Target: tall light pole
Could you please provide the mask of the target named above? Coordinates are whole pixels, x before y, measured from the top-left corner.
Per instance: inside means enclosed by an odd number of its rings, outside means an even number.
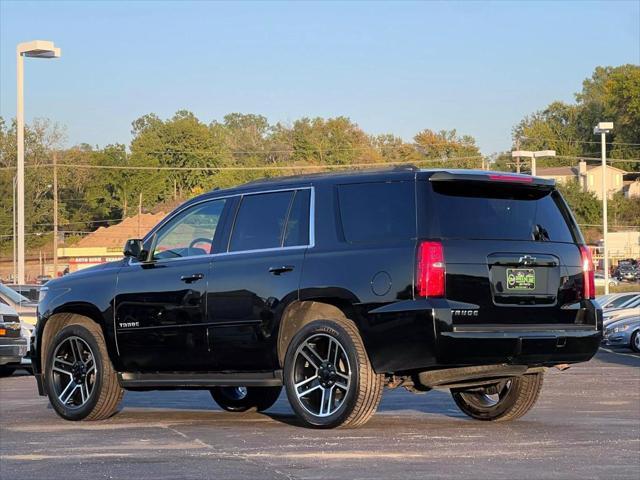
[[[16,223],[16,194],[17,180],[17,176],[14,175],[12,184],[13,190],[12,189],[13,197],[13,213],[12,222],[13,244],[13,276],[12,280],[15,285],[17,282],[17,262]]]
[[[607,235],[608,229],[607,206],[608,199],[606,161],[606,134],[611,132],[614,126],[613,122],[599,122],[594,128],[594,134],[600,134],[601,138],[602,179],[602,191],[603,213],[603,260],[604,280],[605,284],[604,288],[605,294],[609,294],[609,273],[608,250]]]
[[[43,58],[59,58],[61,54],[60,49],[55,47],[53,42],[37,40],[28,42],[17,44],[17,109],[16,113],[17,121],[17,240],[17,283],[25,284],[25,226],[24,207],[25,203],[24,188],[25,184],[24,173],[24,57]]]
[[[512,158],[518,158],[518,166],[519,164],[519,157],[526,157],[531,158],[531,175],[534,176],[536,175],[536,159],[544,157],[556,157],[556,151],[554,150],[530,151],[516,150],[512,152]]]

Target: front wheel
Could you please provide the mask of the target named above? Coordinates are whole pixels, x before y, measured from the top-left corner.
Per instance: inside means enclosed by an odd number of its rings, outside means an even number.
[[[503,380],[493,385],[468,389],[457,389],[451,391],[454,401],[463,412],[472,418],[485,421],[505,421],[517,419],[527,413],[537,401],[543,382],[543,373],[533,373]]]
[[[270,387],[241,387],[215,387],[210,390],[213,399],[223,409],[230,412],[263,411],[271,407],[277,400],[282,390],[282,386]]]
[[[640,330],[636,330],[633,334],[631,338],[630,345],[631,349],[635,352],[640,353]]]
[[[288,398],[294,411],[306,426],[319,428],[356,427],[365,423],[375,412],[380,401],[383,389],[383,376],[375,373],[370,363],[361,338],[355,325],[347,319],[315,320],[303,327],[294,337],[289,345],[285,359],[284,378]]]
[[[100,327],[92,321],[80,324],[68,324],[58,332],[47,347],[47,356],[45,364],[45,390],[54,409],[61,417],[70,420],[99,420],[108,418],[116,412],[123,394],[107,353],[105,342]]]

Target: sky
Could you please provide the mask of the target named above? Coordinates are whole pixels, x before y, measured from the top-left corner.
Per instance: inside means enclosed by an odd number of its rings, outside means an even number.
[[[374,2],[238,2],[234,3],[153,1],[135,2],[21,2],[0,0],[0,115],[7,119],[15,116],[16,81],[15,50],[17,43],[37,39],[52,40],[63,50],[60,60],[26,59],[25,66],[26,121],[45,116],[66,126],[67,145],[86,143],[102,147],[113,142],[130,144],[132,120],[151,112],[168,119],[177,110],[188,109],[206,123],[232,112],[263,114],[272,122],[291,123],[298,118],[348,116],[369,134],[393,133],[409,141],[420,129],[453,129],[475,137],[484,155],[511,149],[511,129],[524,117],[556,100],[572,102],[584,79],[599,65],[640,64],[640,1],[562,1]]]

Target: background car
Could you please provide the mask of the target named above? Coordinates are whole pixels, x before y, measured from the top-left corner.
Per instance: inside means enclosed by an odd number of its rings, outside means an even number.
[[[598,296],[596,300],[599,304],[605,311],[615,308],[623,308],[627,305],[640,298],[640,292],[624,292]]]
[[[35,284],[27,284],[23,285],[11,284],[6,285],[11,289],[15,291],[25,297],[32,302],[37,303],[39,295],[39,292],[43,285]]]
[[[20,320],[17,312],[11,307],[0,302],[0,377],[10,376],[17,368],[30,366],[30,362],[26,363],[24,360],[28,352],[30,341],[31,332]]]
[[[617,320],[630,315],[640,315],[640,297],[623,304],[622,308],[617,308],[611,309],[604,311],[603,318],[603,324],[606,328],[610,324]]]
[[[0,284],[0,302],[10,306],[17,311],[20,316],[20,319],[30,325],[35,325],[36,321],[37,300],[34,301],[15,291],[7,285]]]
[[[636,315],[624,316],[611,323],[606,327],[603,338],[603,344],[611,346],[623,346],[631,348],[634,351],[640,353],[640,315]]]
[[[596,286],[603,286],[605,285],[605,281],[604,274],[597,271],[594,275],[594,282]],[[609,277],[609,286],[617,286],[619,283],[619,281],[613,277]]]

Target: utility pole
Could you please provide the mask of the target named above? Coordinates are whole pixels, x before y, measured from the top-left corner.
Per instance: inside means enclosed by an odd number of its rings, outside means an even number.
[[[17,282],[17,244],[16,217],[17,213],[16,204],[16,196],[17,176],[13,176],[13,221],[12,225],[13,229],[13,283],[16,284]]]
[[[520,173],[520,156],[516,156],[516,173]],[[516,151],[520,151],[520,140],[518,136],[516,139]]]
[[[24,57],[39,58],[59,58],[61,54],[60,49],[55,47],[53,42],[38,40],[18,44],[16,50],[17,107],[16,112],[17,144],[17,266],[17,284],[25,284],[25,193],[24,150]]]
[[[18,45],[17,64],[17,108],[16,119],[17,125],[17,275],[16,284],[25,284],[25,245],[24,190],[24,85],[24,63],[22,54]]]
[[[142,237],[141,236],[141,224],[142,204],[142,192],[140,192],[139,196],[138,215],[138,238]]]
[[[600,122],[594,129],[594,134],[600,134],[601,138],[601,150],[602,172],[602,191],[603,213],[603,270],[605,286],[604,287],[605,294],[609,294],[609,273],[608,250],[607,233],[608,235],[608,208],[607,210],[608,195],[606,177],[607,173],[606,168],[606,134],[611,132],[613,129],[613,122]]]
[[[57,251],[58,247],[58,190],[57,167],[57,151],[54,150],[52,155],[53,167],[53,279],[57,278],[58,268],[58,255]]]

